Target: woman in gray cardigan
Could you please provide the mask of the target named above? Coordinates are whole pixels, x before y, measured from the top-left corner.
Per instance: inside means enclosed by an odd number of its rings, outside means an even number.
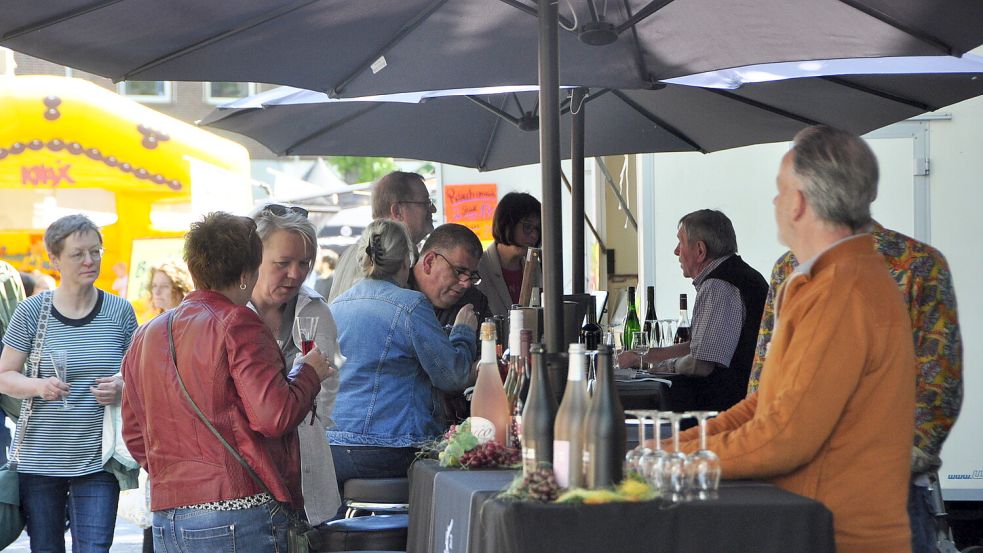
[[[510,192],[501,199],[494,213],[492,232],[494,241],[486,250],[479,263],[478,272],[483,277],[477,288],[483,292],[488,299],[490,313],[507,317],[511,305],[518,303],[519,295],[522,285],[523,267],[527,249],[531,247],[539,247],[541,239],[541,204],[536,198],[526,193]]]

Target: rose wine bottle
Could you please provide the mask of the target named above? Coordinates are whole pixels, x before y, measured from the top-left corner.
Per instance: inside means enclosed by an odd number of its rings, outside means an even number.
[[[585,381],[586,350],[584,344],[569,344],[569,362],[567,380],[563,398],[558,410],[554,426],[553,467],[557,483],[564,488],[579,488],[584,486],[583,461],[583,427],[588,405],[588,399]]]
[[[493,322],[487,321],[481,325],[480,335],[481,343],[481,355],[478,367],[477,380],[471,402],[471,430],[481,443],[494,439],[500,444],[506,444],[506,436],[509,426],[509,408],[499,371],[495,351],[495,326]]]
[[[626,436],[624,413],[613,378],[612,349],[607,346],[601,346],[597,354],[597,378],[594,392],[587,411],[584,426],[584,441],[585,445],[583,465],[585,470],[587,489],[607,488],[617,485],[623,479],[623,462],[625,454]]]
[[[533,344],[530,348],[530,384],[522,415],[522,429],[521,436],[523,473],[527,475],[544,464],[552,465],[553,459],[554,420],[557,408],[547,374],[545,361],[543,357],[543,348],[541,344]]]

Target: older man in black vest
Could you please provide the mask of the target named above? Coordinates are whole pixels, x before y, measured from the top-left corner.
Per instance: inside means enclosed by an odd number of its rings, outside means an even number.
[[[685,277],[692,279],[697,292],[693,310],[690,341],[663,348],[652,348],[644,357],[645,362],[659,372],[676,373],[669,396],[673,411],[692,410],[725,410],[744,398],[755,349],[757,331],[769,286],[763,276],[738,256],[735,231],[729,218],[719,211],[705,209],[686,214],[678,223],[678,244],[674,252],[678,257]],[[619,359],[625,367],[637,362],[637,356],[627,351]]]

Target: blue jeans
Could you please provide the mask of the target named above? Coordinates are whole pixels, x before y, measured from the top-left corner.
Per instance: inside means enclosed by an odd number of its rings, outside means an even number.
[[[79,477],[56,477],[19,473],[20,500],[26,523],[32,553],[65,553],[65,522],[66,504],[71,522],[72,550],[76,553],[108,552],[113,540],[119,494],[118,480],[110,473],[103,471]]]
[[[937,553],[936,525],[929,488],[911,483],[909,491],[908,508],[912,538],[912,553]]]
[[[340,496],[344,498],[344,485],[347,480],[352,479],[395,478],[406,477],[409,467],[415,459],[418,450],[414,448],[399,448],[368,446],[357,446],[331,445],[331,449]],[[343,518],[346,509],[343,503],[335,518]]]
[[[210,553],[215,552],[260,553],[287,552],[289,518],[285,507],[275,501],[270,501],[265,504],[250,508],[224,511],[186,508],[179,508],[154,512],[152,528],[154,551],[158,553]]]

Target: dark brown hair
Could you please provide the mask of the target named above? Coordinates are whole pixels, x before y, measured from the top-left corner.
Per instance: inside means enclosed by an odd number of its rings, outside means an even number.
[[[257,271],[262,261],[262,243],[256,230],[256,224],[252,219],[223,212],[208,213],[201,221],[192,224],[186,236],[184,252],[184,259],[197,289],[218,290],[239,284],[242,274]]]
[[[515,227],[521,220],[530,215],[535,215],[541,218],[541,203],[530,194],[517,192],[509,192],[498,203],[493,216],[492,234],[495,242],[504,245],[514,245],[513,231]]]
[[[441,252],[448,252],[458,247],[462,248],[477,260],[483,256],[483,248],[477,235],[469,228],[463,225],[454,223],[446,223],[435,228],[425,242],[420,252],[421,256],[432,249]]]

